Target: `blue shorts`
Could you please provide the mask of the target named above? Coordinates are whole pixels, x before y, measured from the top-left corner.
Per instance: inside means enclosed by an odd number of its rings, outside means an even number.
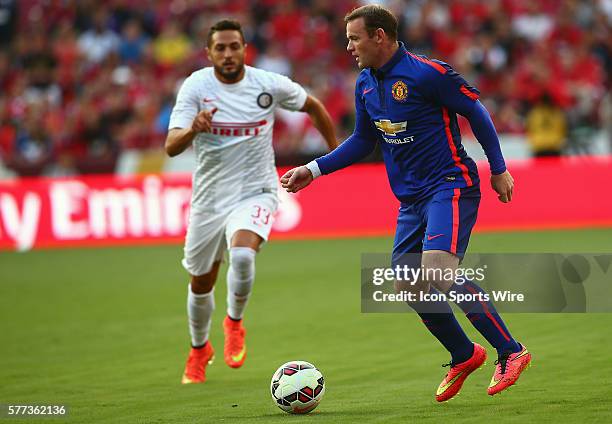
[[[472,229],[475,224],[481,195],[478,185],[473,187],[440,190],[427,198],[410,204],[402,203],[399,212],[393,250],[393,263],[397,265],[399,256],[410,253],[421,253],[428,250],[444,250],[462,258],[466,252]]]

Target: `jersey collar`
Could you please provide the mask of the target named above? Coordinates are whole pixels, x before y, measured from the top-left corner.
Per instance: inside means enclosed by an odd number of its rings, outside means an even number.
[[[388,62],[386,63],[380,68],[376,70],[376,69],[371,68],[371,73],[380,80],[408,53],[403,42],[399,41],[399,46],[397,50]]]

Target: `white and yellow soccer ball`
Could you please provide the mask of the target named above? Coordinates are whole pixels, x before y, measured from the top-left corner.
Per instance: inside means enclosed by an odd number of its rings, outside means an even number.
[[[271,393],[274,403],[281,409],[286,412],[296,414],[305,414],[315,409],[320,402],[325,392],[325,385],[323,375],[313,364],[303,361],[290,361],[279,367],[272,377],[271,384]]]

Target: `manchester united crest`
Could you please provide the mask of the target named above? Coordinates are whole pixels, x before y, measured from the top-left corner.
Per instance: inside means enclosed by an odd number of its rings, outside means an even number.
[[[408,95],[408,87],[403,81],[399,80],[392,85],[392,94],[393,98],[397,101],[402,102],[406,100]]]

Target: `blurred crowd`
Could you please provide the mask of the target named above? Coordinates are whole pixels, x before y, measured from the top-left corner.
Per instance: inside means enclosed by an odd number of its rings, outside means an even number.
[[[342,0],[111,0],[0,0],[0,159],[21,175],[114,172],[120,153],[129,149],[161,149],[177,87],[188,74],[208,64],[203,50],[209,26],[219,19],[230,16],[242,21],[248,43],[247,60],[249,64],[288,75],[299,82],[325,103],[343,136],[351,132],[353,121],[353,89],[357,70],[347,51],[343,16],[360,2]],[[558,154],[568,147],[588,151],[589,132],[610,124],[612,105],[610,97],[612,58],[612,0],[398,0],[379,2],[392,9],[400,19],[400,36],[409,50],[449,62],[483,93],[483,100],[493,115],[499,133],[526,134],[536,154]],[[324,145],[303,114],[281,113],[277,120],[274,142],[280,157],[298,159],[324,151]]]

